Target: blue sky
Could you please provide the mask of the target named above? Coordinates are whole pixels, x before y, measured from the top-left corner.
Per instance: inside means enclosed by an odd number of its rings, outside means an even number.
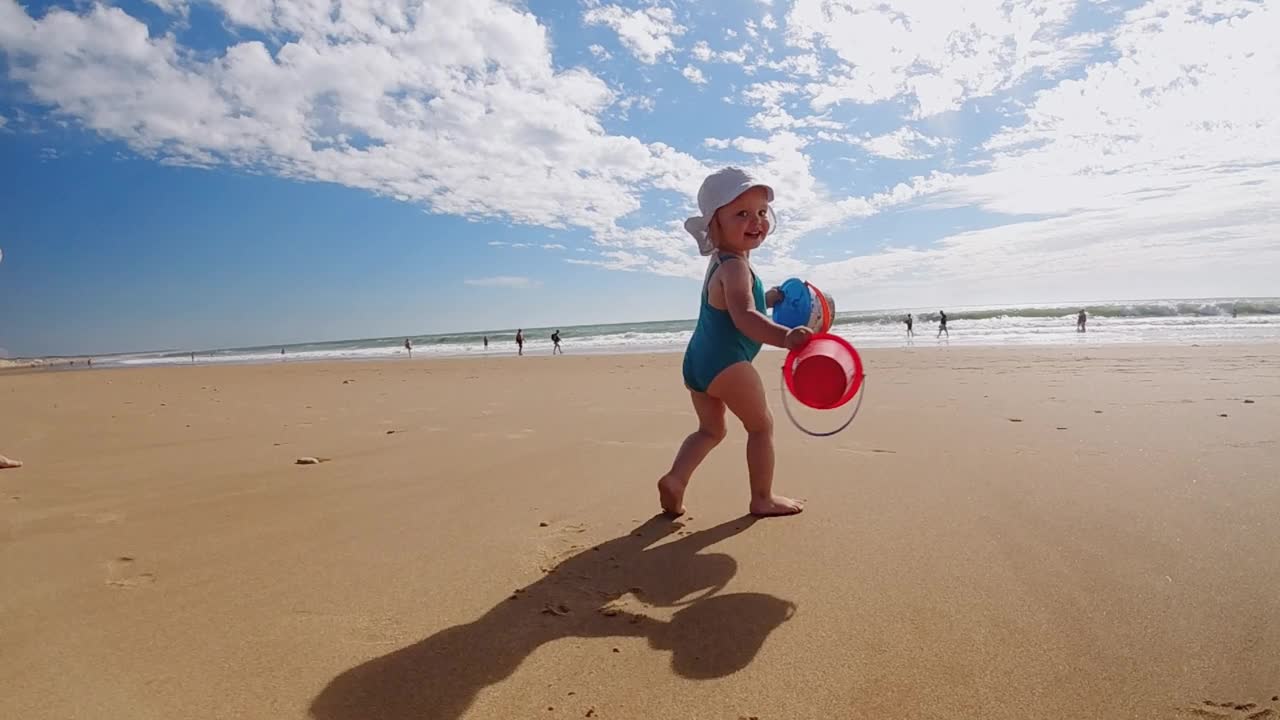
[[[779,225],[754,262],[769,281],[804,275],[835,296],[840,309],[1157,297],[1275,295],[1280,271],[1280,75],[1280,12],[1275,3],[1249,0],[956,0],[739,0],[703,3],[566,1],[131,0],[112,4],[0,2],[0,354],[29,355],[211,347],[694,316],[703,261],[681,227],[705,173],[726,163],[749,167],[775,184]]]

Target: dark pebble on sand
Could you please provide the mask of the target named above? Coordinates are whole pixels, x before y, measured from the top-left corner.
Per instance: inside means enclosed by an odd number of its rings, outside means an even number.
[[[585,717],[593,717],[595,712],[593,708],[589,708],[585,714]]]
[[[391,430],[387,430],[386,433],[388,435],[395,434],[397,431],[393,429]]]
[[[1220,416],[1218,417],[1225,418],[1229,417],[1228,414],[1224,413],[1223,413],[1218,415]]]
[[[1250,399],[1247,399],[1243,400],[1244,405],[1245,404],[1254,404],[1255,402],[1256,401]]]
[[[543,521],[539,523],[540,528],[541,527],[548,527],[549,523],[545,521]]]
[[[1274,696],[1270,699],[1274,702],[1280,701],[1280,695],[1276,695],[1278,696]]]
[[[616,647],[615,647],[611,649],[613,653],[620,653],[620,649]]]
[[[1022,419],[1018,418],[1009,418],[1008,420],[1015,423],[1019,423],[1023,422]]]
[[[1096,414],[1101,414],[1104,412],[1100,410],[1094,410],[1093,412]]]

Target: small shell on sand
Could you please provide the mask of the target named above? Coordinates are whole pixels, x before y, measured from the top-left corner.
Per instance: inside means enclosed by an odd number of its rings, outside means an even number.
[[[298,458],[295,462],[300,465],[310,465],[323,463],[328,461],[330,458],[320,458],[307,456]]]
[[[8,458],[0,454],[0,469],[6,469],[22,467],[23,463],[22,461]]]

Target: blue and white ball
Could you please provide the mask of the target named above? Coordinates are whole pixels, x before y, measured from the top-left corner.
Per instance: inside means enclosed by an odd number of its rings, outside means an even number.
[[[789,278],[778,287],[784,297],[773,308],[773,321],[788,328],[807,326],[816,333],[823,331],[824,327],[829,327],[828,318],[824,316],[822,303],[817,299],[817,291],[802,280],[795,278]],[[833,298],[824,292],[823,295],[833,319],[835,310]]]

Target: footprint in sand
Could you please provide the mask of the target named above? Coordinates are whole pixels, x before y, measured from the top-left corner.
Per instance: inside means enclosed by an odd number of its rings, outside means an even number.
[[[105,582],[108,586],[124,589],[130,589],[154,583],[156,578],[154,573],[140,571],[136,559],[130,556],[121,556],[107,563],[107,576]]]
[[[357,617],[350,629],[350,634],[356,642],[365,645],[393,645],[400,644],[407,637],[407,633],[402,625],[395,619],[388,617],[375,616],[373,617]]]
[[[78,519],[91,521],[95,524],[118,524],[124,520],[124,516],[122,513],[106,512],[101,513],[76,513],[75,516]]]
[[[1183,717],[1205,718],[1212,720],[1280,720],[1280,712],[1274,707],[1267,706],[1254,702],[1226,701],[1210,699],[1206,699],[1183,708]],[[1275,703],[1280,696],[1274,696],[1271,704]]]

